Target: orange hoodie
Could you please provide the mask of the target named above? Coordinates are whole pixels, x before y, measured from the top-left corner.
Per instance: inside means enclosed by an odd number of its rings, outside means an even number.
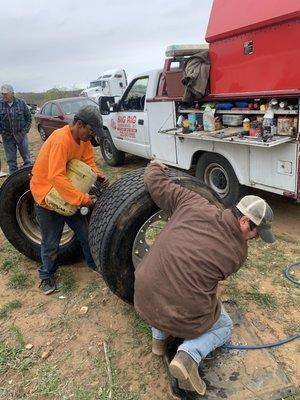
[[[36,203],[43,207],[48,208],[45,202],[45,197],[53,186],[63,198],[67,202],[72,205],[77,205],[86,204],[89,200],[89,195],[81,193],[71,185],[66,175],[66,166],[69,161],[73,159],[78,159],[90,166],[95,171],[98,176],[103,174],[97,167],[94,161],[93,147],[90,142],[85,142],[81,141],[78,145],[71,134],[70,126],[66,124],[63,128],[55,130],[42,146],[39,153],[32,170],[32,177],[30,183],[30,188],[33,196]]]

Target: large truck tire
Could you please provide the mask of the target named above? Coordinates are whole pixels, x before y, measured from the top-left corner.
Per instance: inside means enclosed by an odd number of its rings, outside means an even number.
[[[0,189],[0,226],[7,240],[21,253],[33,260],[40,261],[41,235],[34,208],[34,201],[30,191],[29,185],[31,170],[32,166],[20,169],[10,176],[4,183]],[[59,264],[71,264],[81,260],[83,256],[80,245],[71,229],[67,228],[64,230],[59,251],[58,260]],[[102,190],[97,188],[93,190],[95,194],[99,194]]]
[[[144,227],[148,226],[154,218],[161,218],[160,211],[145,189],[143,179],[144,167],[126,174],[112,185],[101,197],[94,208],[89,225],[89,241],[92,254],[98,270],[112,292],[126,302],[133,303],[134,281],[134,271],[136,266],[149,249],[143,236]],[[175,182],[200,194],[218,207],[223,208],[222,200],[207,186],[194,177],[170,168],[168,174]],[[137,257],[136,242],[140,247]]]
[[[196,177],[198,178],[212,188],[219,196],[227,207],[234,205],[239,199],[241,195],[241,186],[231,165],[224,157],[218,154],[207,152],[200,157],[196,165]]]
[[[108,165],[113,166],[119,166],[124,164],[125,160],[125,153],[121,151],[118,150],[115,146],[108,130],[107,129],[103,129],[104,133],[104,138],[103,136],[100,140],[100,147],[102,155],[103,158]]]

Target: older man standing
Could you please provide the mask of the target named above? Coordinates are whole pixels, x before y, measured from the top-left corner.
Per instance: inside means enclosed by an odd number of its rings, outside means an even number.
[[[1,134],[10,174],[18,170],[17,159],[17,151],[18,149],[24,163],[23,166],[31,165],[31,160],[29,150],[27,134],[30,128],[32,120],[31,114],[25,102],[21,99],[16,98],[14,95],[14,88],[10,85],[6,84],[1,87],[2,98],[0,101],[0,134]]]

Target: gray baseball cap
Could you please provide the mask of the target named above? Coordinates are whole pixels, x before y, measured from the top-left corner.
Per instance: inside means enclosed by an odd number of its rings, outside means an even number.
[[[265,200],[257,196],[253,195],[249,195],[243,197],[236,206],[241,213],[249,218],[257,227],[257,231],[262,240],[268,243],[272,243],[276,240],[272,231],[271,227],[273,219],[273,212],[271,208]]]
[[[75,116],[74,117],[91,126],[92,131],[99,137],[101,137],[103,133],[102,128],[103,124],[102,117],[99,110],[98,111],[97,106],[86,106],[82,108],[75,114]]]
[[[11,92],[15,92],[14,91],[13,87],[9,84],[5,84],[1,86],[1,92],[2,94],[6,94]]]

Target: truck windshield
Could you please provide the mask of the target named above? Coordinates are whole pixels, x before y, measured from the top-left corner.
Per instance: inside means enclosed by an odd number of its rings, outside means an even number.
[[[90,87],[89,85],[90,88],[97,87],[101,86],[101,81],[92,81],[94,82],[90,82]]]

